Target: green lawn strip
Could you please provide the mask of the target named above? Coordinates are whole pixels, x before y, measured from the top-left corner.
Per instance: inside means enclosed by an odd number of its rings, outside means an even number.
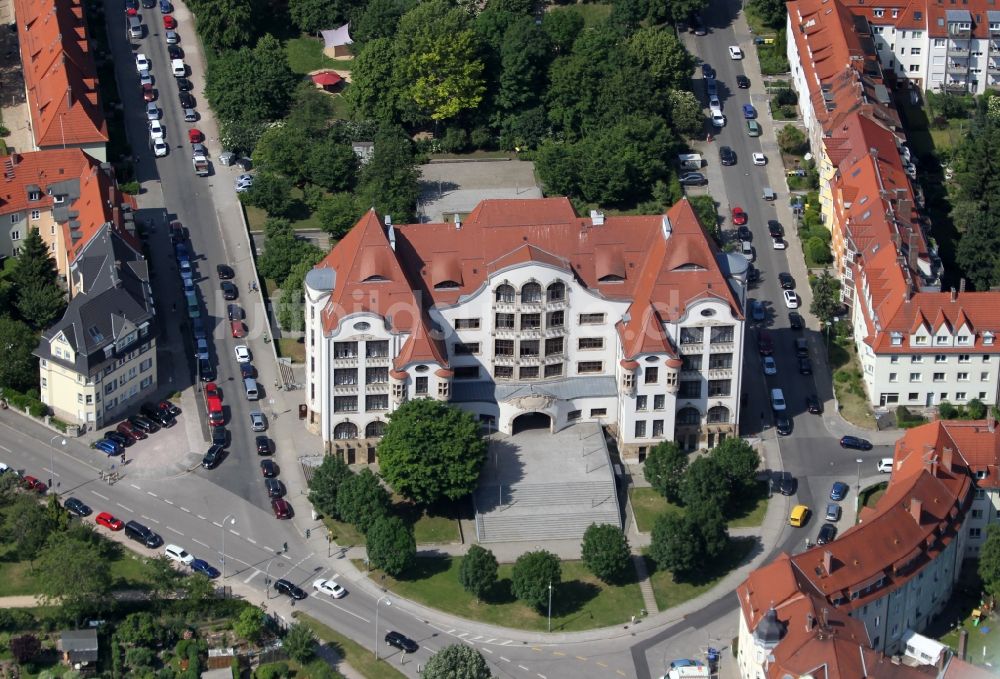
[[[546,611],[539,612],[516,599],[511,591],[512,564],[500,564],[497,583],[486,600],[481,603],[461,587],[458,578],[462,557],[419,558],[407,579],[395,579],[376,571],[369,573],[372,580],[393,593],[445,612],[485,623],[538,631],[547,630]],[[576,631],[603,627],[622,623],[639,614],[643,606],[642,595],[632,573],[627,583],[611,587],[596,579],[579,561],[562,561],[562,583],[553,590],[552,631]]]
[[[881,482],[867,487],[861,490],[860,495],[860,504],[864,507],[874,507],[875,505],[885,492],[887,487],[887,482]]]
[[[290,39],[285,44],[286,53],[289,66],[293,72],[304,75],[316,70],[325,68],[343,70],[350,70],[354,60],[332,59],[323,54],[323,43],[321,39],[303,36],[298,38]]]
[[[655,570],[655,564],[650,558],[646,557],[650,578],[658,608],[662,611],[676,606],[700,595],[714,587],[719,580],[740,564],[749,554],[756,542],[756,538],[732,538],[727,549],[719,559],[707,564],[702,579],[696,582],[675,582],[671,572]]]
[[[681,507],[668,502],[654,489],[647,487],[635,487],[630,490],[630,499],[639,532],[650,532],[658,516],[667,511],[681,513],[685,510]],[[744,498],[728,521],[728,528],[740,528],[760,526],[766,512],[768,500],[766,483],[757,484],[756,492]]]
[[[342,547],[359,546],[366,546],[366,536],[352,525],[324,516],[323,521],[336,543]]]
[[[438,507],[428,508],[419,506],[405,500],[400,496],[396,495],[392,497],[393,507],[393,512],[413,527],[416,544],[450,543],[460,541],[460,536],[458,521],[461,506],[454,503],[446,503]]]
[[[8,550],[0,554],[0,597],[37,594],[39,590],[35,574],[31,570],[31,564],[27,561],[20,561]],[[126,551],[121,556],[109,562],[108,574],[115,589],[147,589],[151,583],[150,569],[146,561]]]
[[[728,523],[728,528],[739,528],[756,527],[761,525],[767,510],[768,500],[767,483],[757,483],[753,492],[740,499],[740,504],[734,512]]]
[[[595,26],[605,20],[611,14],[611,4],[596,4],[576,4],[554,8],[551,12],[574,12],[580,15],[584,20],[584,28]]]
[[[318,218],[302,200],[304,192],[298,187],[292,187],[290,194],[292,202],[287,214],[282,216],[289,220],[291,227],[295,231],[322,230],[321,224]],[[250,232],[256,234],[263,234],[264,224],[268,216],[264,210],[243,204]],[[263,246],[266,250],[266,240]]]
[[[374,656],[374,651],[363,647],[354,641],[318,621],[307,614],[297,612],[292,615],[311,629],[320,640],[334,649],[350,667],[367,679],[401,679],[405,676],[393,667],[389,662],[376,660]]]
[[[304,363],[305,359],[305,343],[299,338],[280,338],[278,342],[279,355],[283,357],[289,358],[296,363]]]
[[[845,344],[841,345],[837,342],[830,343],[831,366],[834,371],[834,385],[841,416],[856,426],[871,430],[876,429],[876,424],[862,381],[861,371],[853,347],[849,344],[850,340],[845,340]]]

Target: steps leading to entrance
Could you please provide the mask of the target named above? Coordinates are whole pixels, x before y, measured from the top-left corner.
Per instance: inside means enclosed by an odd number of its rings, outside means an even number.
[[[517,515],[506,516],[502,514],[480,515],[480,542],[519,542],[542,541],[556,539],[582,539],[584,533],[591,523],[620,525],[616,504],[613,510],[556,514],[540,512],[533,516]]]

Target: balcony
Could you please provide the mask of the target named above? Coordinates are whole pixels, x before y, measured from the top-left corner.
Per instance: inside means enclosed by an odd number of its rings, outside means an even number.
[[[389,362],[389,356],[366,356],[365,361],[366,365],[370,367],[381,367],[388,366]]]
[[[341,367],[356,366],[358,363],[358,355],[353,355],[351,356],[335,357],[333,360],[333,365],[336,367]]]
[[[517,358],[513,355],[494,355],[494,365],[514,366],[517,362]]]
[[[991,60],[987,65],[987,72],[991,74],[1000,74],[1000,63],[995,62]]]
[[[735,348],[734,342],[715,342],[710,344],[709,349],[710,353],[730,353],[734,352]]]
[[[951,81],[944,84],[943,87],[945,91],[955,93],[964,93],[968,91],[968,85],[963,81]]]
[[[352,394],[358,391],[358,384],[339,384],[334,386],[334,394]]]
[[[368,394],[377,394],[388,393],[389,389],[388,383],[370,383],[365,385],[365,392]]]
[[[680,344],[680,353],[683,355],[703,354],[704,344],[702,341],[697,343]]]
[[[970,25],[950,24],[948,27],[948,36],[952,39],[963,39],[967,40],[971,38],[972,31]]]
[[[708,379],[724,379],[731,378],[733,374],[733,370],[730,368],[710,368],[708,371]]]
[[[947,49],[947,56],[951,58],[962,59],[967,60],[971,55],[970,51],[968,48],[949,45]]]

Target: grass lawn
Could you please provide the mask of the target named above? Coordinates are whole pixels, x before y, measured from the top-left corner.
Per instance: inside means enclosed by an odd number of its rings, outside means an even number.
[[[337,119],[348,120],[351,116],[351,107],[347,98],[343,94],[350,85],[346,84],[341,91],[341,93],[333,95],[332,99],[333,103],[333,117]]]
[[[679,513],[685,511],[681,507],[670,503],[654,489],[646,487],[631,488],[630,499],[638,528],[640,532],[650,532],[657,517],[667,511]],[[766,484],[762,483],[756,487],[756,492],[745,498],[728,522],[729,528],[740,528],[760,526],[766,512],[768,500]]]
[[[305,359],[305,345],[301,338],[282,338],[278,340],[278,352],[280,356],[289,358],[295,363],[304,363]]]
[[[882,482],[863,489],[860,494],[861,505],[864,507],[874,507],[878,501],[885,493],[887,486],[887,482]]]
[[[419,558],[412,573],[405,579],[398,580],[373,570],[370,575],[374,581],[400,595],[446,612],[482,622],[530,630],[546,630],[547,620],[545,612],[540,613],[516,599],[511,592],[512,563],[499,565],[498,581],[486,602],[479,602],[459,585],[458,575],[462,557]],[[562,561],[562,583],[553,589],[552,630],[562,632],[597,628],[625,622],[633,615],[638,615],[643,607],[643,600],[633,573],[627,583],[617,586],[609,586],[597,579],[579,561]]]
[[[465,507],[456,505],[444,506],[440,508],[427,508],[417,507],[395,496],[392,508],[393,513],[413,526],[415,539],[418,545],[425,544],[458,542],[460,538],[458,521]],[[323,520],[340,546],[366,545],[366,536],[351,525],[327,517]],[[471,515],[471,509],[466,512]]]
[[[366,537],[352,525],[338,521],[328,517],[324,517],[323,521],[336,543],[343,547],[366,545]]]
[[[309,208],[302,200],[303,194],[300,188],[293,187],[290,194],[293,202],[288,215],[286,215],[290,222],[293,230],[321,230],[321,224],[317,217],[313,215]],[[268,215],[264,210],[247,205],[243,205],[247,218],[249,228],[252,233],[262,233],[264,223]]]
[[[372,649],[367,649],[350,639],[306,614],[295,612],[294,617],[310,628],[323,643],[332,647],[345,661],[350,666],[366,679],[403,679],[404,675],[394,668],[389,662],[376,660]]]
[[[871,430],[877,429],[875,419],[862,383],[860,367],[851,340],[845,339],[843,344],[838,341],[831,342],[829,357],[831,367],[834,373],[834,386],[841,414],[846,420],[859,427]]]
[[[286,40],[285,48],[289,66],[293,72],[300,74],[307,74],[318,69],[329,68],[350,70],[353,64],[353,60],[338,60],[332,59],[323,54],[323,44],[321,39],[307,36]]]
[[[650,573],[650,578],[658,608],[662,611],[685,602],[709,590],[724,576],[743,561],[755,546],[756,538],[735,538],[730,540],[729,548],[719,559],[710,564],[706,564],[706,570],[703,575],[703,579],[697,582],[675,582],[671,572],[656,570],[654,562],[647,557],[647,567]]]
[[[554,12],[566,11],[578,13],[584,20],[585,28],[598,24],[607,18],[611,12],[611,4],[598,4],[577,4],[559,7],[552,10]]]

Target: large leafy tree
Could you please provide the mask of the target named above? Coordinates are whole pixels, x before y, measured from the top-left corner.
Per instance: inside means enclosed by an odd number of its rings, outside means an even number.
[[[749,491],[756,479],[756,473],[760,463],[760,456],[749,443],[739,437],[728,437],[711,450],[710,456],[716,461],[718,469],[729,484],[729,494],[731,498],[735,496]]]
[[[691,137],[698,136],[702,132],[705,120],[700,103],[691,91],[679,89],[672,89],[667,91],[666,100],[667,111],[666,117],[675,133],[680,136]]]
[[[283,234],[267,240],[264,254],[259,258],[258,267],[261,275],[272,280],[281,281],[286,280],[295,266],[308,260],[311,264],[317,263],[325,254],[319,248],[307,241],[296,237]]]
[[[415,217],[416,202],[419,195],[419,175],[413,143],[400,128],[390,128],[379,133],[375,136],[373,157],[361,171],[357,193],[359,204],[366,209],[373,207],[382,215],[391,215],[397,223],[412,222]]]
[[[730,496],[730,487],[729,482],[723,473],[717,460],[709,456],[697,457],[690,463],[681,483],[680,496],[683,504],[689,508],[705,502],[716,504],[723,507],[728,504]]]
[[[233,631],[239,636],[253,643],[257,642],[261,637],[264,631],[265,623],[265,615],[262,609],[255,606],[247,606],[240,613],[233,625]]]
[[[38,375],[37,359],[32,354],[38,343],[37,335],[27,324],[4,316],[0,316],[0,346],[4,347],[5,360],[0,363],[0,385],[23,391],[37,385]]]
[[[366,536],[368,557],[371,565],[394,577],[399,575],[411,566],[416,556],[416,545],[412,527],[403,522],[398,516],[381,516],[370,527]]]
[[[396,67],[406,84],[408,97],[416,106],[416,116],[409,122],[419,122],[421,118],[439,121],[453,118],[463,111],[476,108],[482,99],[485,89],[482,77],[483,65],[477,54],[476,45],[468,14],[445,0],[431,0],[418,4],[401,18],[395,39]]]
[[[542,27],[548,36],[553,49],[556,54],[563,54],[568,53],[572,50],[573,44],[584,28],[584,19],[580,13],[571,10],[556,9],[550,12],[546,12],[543,18]]]
[[[356,183],[359,164],[357,156],[349,145],[338,141],[331,136],[318,143],[314,143],[307,156],[299,158],[299,162],[305,164],[304,172],[312,183],[331,192],[348,191],[352,189]]]
[[[393,40],[389,37],[381,37],[373,40],[364,46],[355,58],[352,73],[352,83],[346,94],[355,116],[360,119],[377,120],[386,123],[394,123],[399,119],[401,102],[405,94],[403,83],[394,66],[396,53]]]
[[[322,30],[336,28],[347,21],[350,14],[354,10],[355,4],[349,0],[289,0],[288,7],[292,22],[303,32],[315,34]]]
[[[430,504],[442,500],[458,500],[470,494],[476,487],[487,446],[480,433],[478,423],[471,413],[431,399],[416,399],[405,403],[391,415],[385,434],[377,447],[382,476],[396,492],[419,503]]]
[[[654,524],[648,554],[656,563],[657,569],[671,571],[677,580],[682,580],[702,566],[704,562],[697,527],[687,516],[670,512],[659,515]]]
[[[112,603],[110,593],[112,581],[107,576],[107,563],[97,546],[93,542],[81,539],[68,533],[54,535],[41,552],[38,560],[36,580],[39,592],[44,601],[58,604],[58,610],[65,619],[79,623],[83,616],[103,613],[111,608]]]
[[[493,552],[473,543],[462,560],[459,572],[459,582],[465,590],[473,594],[480,600],[491,590],[497,581],[498,573],[498,564]]]
[[[7,519],[3,526],[4,543],[13,544],[15,552],[21,559],[28,560],[30,564],[34,565],[34,560],[38,557],[55,527],[51,517],[44,506],[40,505],[33,497],[21,495],[14,503],[14,507],[7,514]]]
[[[253,0],[200,0],[194,3],[192,9],[196,16],[196,23],[199,35],[202,40],[220,53],[251,44],[256,37],[255,22],[257,9]]]
[[[465,644],[452,644],[439,651],[432,656],[423,670],[422,677],[426,679],[489,679],[493,676],[485,659],[479,651],[472,647]]]
[[[522,16],[508,27],[505,33],[500,50],[501,67],[497,102],[501,108],[508,110],[526,108],[536,105],[545,88],[547,70],[552,51],[548,36],[542,28],[530,16]]]
[[[378,479],[370,469],[366,468],[359,473],[351,475],[340,486],[337,496],[337,512],[342,520],[352,524],[363,532],[367,531],[377,519],[387,514],[390,503],[390,498],[388,493],[381,485]]]
[[[307,167],[305,161],[316,144],[316,140],[312,132],[302,127],[288,124],[276,124],[265,131],[261,136],[253,153],[254,164],[259,171],[283,175],[301,187],[307,176]]]
[[[655,87],[659,90],[686,88],[690,86],[690,73],[694,66],[693,59],[672,30],[655,27],[644,27],[635,32],[628,40],[627,49],[632,61],[645,71],[650,76]]]
[[[356,48],[379,38],[391,38],[395,34],[400,18],[416,4],[414,0],[371,0],[361,10],[355,11],[351,26],[351,32]]]
[[[522,554],[516,561],[512,569],[511,582],[511,588],[513,593],[517,598],[538,610],[544,610],[548,603],[550,594],[550,589],[558,586],[561,581],[561,564],[557,556],[545,550],[539,550]]]
[[[787,13],[785,3],[780,0],[749,0],[747,4],[763,21],[767,25],[774,28],[780,28],[784,26]],[[684,0],[687,2],[703,2],[703,0]]]
[[[681,498],[681,492],[682,480],[688,465],[688,455],[673,441],[663,441],[651,449],[646,458],[643,468],[644,476],[651,486],[665,497],[669,502],[678,503]]]
[[[647,16],[653,24],[668,22],[674,24],[689,20],[707,6],[707,0],[648,0],[648,7]],[[782,18],[781,25],[785,24]]]
[[[309,482],[309,493],[308,498],[316,510],[326,516],[340,518],[336,511],[338,493],[341,486],[352,474],[351,470],[343,460],[336,456],[326,455],[320,465],[315,470]]]
[[[840,306],[839,296],[840,292],[840,286],[838,281],[830,275],[829,271],[824,270],[822,274],[812,282],[812,293],[813,297],[810,307],[810,312],[825,324],[831,322]]]
[[[979,576],[982,580],[985,590],[994,597],[1000,596],[1000,525],[992,524],[987,527],[985,542],[980,550],[977,567]]]
[[[292,659],[301,664],[306,664],[315,656],[316,646],[316,637],[310,628],[303,623],[297,622],[290,626],[283,640],[283,647]]]
[[[631,567],[631,557],[628,541],[623,531],[617,526],[610,524],[595,524],[590,525],[585,532],[582,544],[582,559],[588,570],[603,581],[609,583],[621,582]]]
[[[357,202],[353,194],[346,192],[339,192],[323,198],[316,210],[315,215],[319,222],[321,227],[333,237],[339,239],[343,237],[357,222],[364,210]]]

